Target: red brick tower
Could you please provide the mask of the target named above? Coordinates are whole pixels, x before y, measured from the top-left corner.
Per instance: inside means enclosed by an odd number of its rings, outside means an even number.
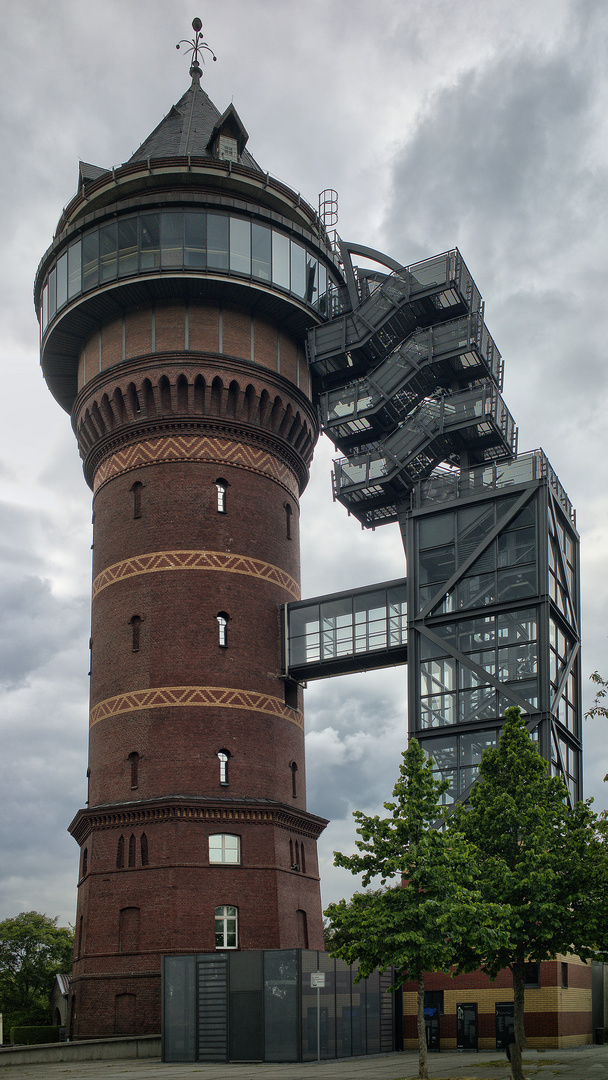
[[[299,504],[317,434],[304,346],[306,328],[324,320],[329,284],[340,280],[322,224],[300,196],[262,171],[245,147],[248,136],[233,105],[221,115],[203,91],[195,52],[190,89],[126,164],[111,171],[81,164],[79,191],[65,211],[37,273],[35,296],[41,324],[41,361],[51,392],[71,416],[94,501],[89,797],[69,828],[81,848],[74,973],[69,1006],[69,1032],[75,1038],[160,1031],[160,954],[202,952],[220,948],[323,947],[316,841],[326,822],[306,812],[302,691],[282,678],[280,605],[299,596]]]

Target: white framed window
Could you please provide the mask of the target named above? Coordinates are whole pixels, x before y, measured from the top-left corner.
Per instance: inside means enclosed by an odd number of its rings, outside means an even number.
[[[217,513],[226,513],[226,495],[228,484],[223,478],[218,478],[215,483],[217,491]]]
[[[219,761],[220,781],[220,785],[228,786],[228,765],[230,754],[227,750],[220,750],[217,755]]]
[[[213,834],[209,836],[209,863],[240,864],[240,837],[232,834]]]
[[[238,910],[235,906],[229,905],[223,905],[215,908],[215,936],[216,948],[221,949],[236,949],[238,946]]]
[[[219,612],[216,617],[218,625],[218,643],[221,648],[226,648],[228,644],[227,639],[227,632],[228,616],[226,612]]]

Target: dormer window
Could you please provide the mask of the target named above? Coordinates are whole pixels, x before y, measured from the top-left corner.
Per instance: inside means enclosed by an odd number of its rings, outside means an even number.
[[[218,158],[221,160],[226,160],[236,162],[238,162],[238,151],[236,139],[230,137],[225,135],[219,135],[217,146]]]

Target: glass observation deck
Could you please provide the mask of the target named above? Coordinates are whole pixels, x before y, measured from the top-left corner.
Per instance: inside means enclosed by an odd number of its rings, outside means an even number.
[[[218,274],[258,281],[294,296],[323,316],[328,315],[329,293],[334,283],[323,264],[313,251],[276,228],[232,214],[193,209],[150,211],[121,216],[110,222],[90,228],[65,248],[51,264],[45,277],[41,295],[40,322],[42,336],[65,307],[82,295],[132,277],[157,273]]]
[[[426,477],[438,464],[453,454],[467,451],[479,463],[505,457],[512,457],[516,451],[516,429],[513,419],[494,384],[488,383],[480,387],[426,401],[412,415],[404,425],[398,428],[377,447],[361,454],[335,461],[333,479],[335,497],[356,516],[370,506],[375,507],[409,499],[409,495],[416,482]]]
[[[303,681],[401,664],[407,661],[407,591],[405,578],[350,591],[337,593],[284,605],[285,674],[292,679]]]
[[[322,428],[337,446],[345,450],[377,438],[384,432],[390,431],[405,419],[422,401],[442,386],[447,389],[456,385],[467,386],[480,380],[491,380],[502,389],[503,367],[501,356],[480,314],[475,313],[426,329],[417,331],[368,376],[320,395],[319,406]]]
[[[571,522],[576,528],[576,511],[543,450],[538,449],[521,454],[513,461],[497,461],[462,470],[439,467],[426,479],[414,486],[411,499],[412,509],[420,508],[427,503],[440,503],[452,501],[488,490],[510,487],[546,477],[555,496]]]
[[[416,329],[452,319],[457,316],[481,311],[481,296],[459,252],[455,249],[428,260],[398,270],[387,276],[355,310],[311,330],[308,341],[309,363],[314,373],[330,385],[352,380],[356,374],[363,374],[383,360],[410,336]]]

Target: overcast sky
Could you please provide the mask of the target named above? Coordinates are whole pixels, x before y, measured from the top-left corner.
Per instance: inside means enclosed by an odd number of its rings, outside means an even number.
[[[519,427],[520,451],[543,447],[577,510],[582,554],[584,692],[587,706],[592,696],[587,677],[596,667],[608,675],[607,606],[608,457],[606,453],[607,355],[604,326],[608,285],[608,6],[605,0],[306,0],[95,0],[21,0],[5,7],[0,45],[1,165],[0,351],[4,407],[0,441],[0,720],[1,730],[0,919],[32,908],[74,922],[78,849],[65,829],[86,796],[91,508],[69,419],[46,390],[38,365],[38,328],[32,304],[32,280],[64,206],[76,191],[78,158],[109,168],[126,160],[189,86],[187,59],[174,48],[198,14],[219,62],[206,64],[203,85],[221,111],[233,101],[250,135],[249,148],[261,165],[313,202],[326,186],[338,189],[341,237],[385,251],[405,265],[458,245],[485,300],[487,323],[505,359],[505,397]],[[332,867],[332,850],[353,850],[352,809],[377,812],[391,792],[406,739],[405,668],[311,684],[306,694],[308,809],[333,820],[320,845],[324,904],[350,894],[357,881]],[[396,525],[365,533],[330,496],[331,445],[321,440],[302,507],[303,591],[304,597],[404,575],[403,550]],[[606,723],[585,721],[585,792],[600,810],[608,805]]]

